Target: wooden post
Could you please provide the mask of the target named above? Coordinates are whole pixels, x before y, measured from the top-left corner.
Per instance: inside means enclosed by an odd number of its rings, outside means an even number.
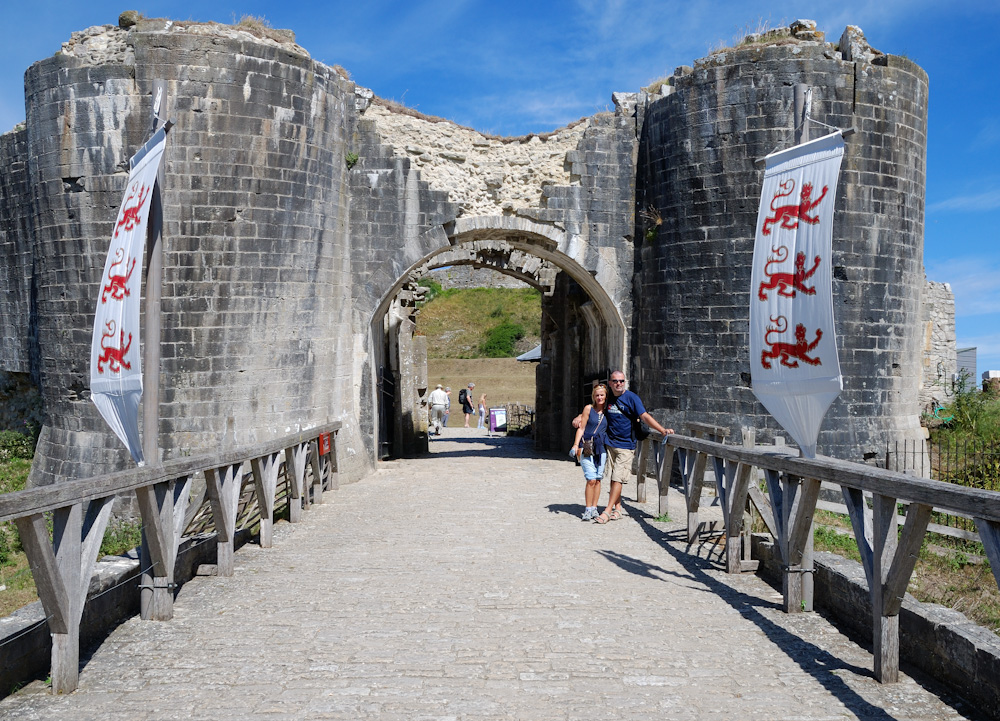
[[[148,559],[148,565],[144,567],[140,599],[140,617],[145,620],[170,620],[173,616],[173,604],[175,585],[174,569],[179,545],[184,528],[190,491],[190,476],[184,476],[178,479],[136,489],[137,499],[143,521],[143,534],[144,558]]]
[[[323,466],[322,459],[319,453],[319,445],[318,440],[312,440],[309,445],[309,461],[312,472],[312,498],[313,502],[318,504],[323,502]]]
[[[707,462],[707,455],[700,452],[695,455],[693,467],[685,485],[687,506],[687,541],[692,544],[697,538],[700,529],[699,516],[700,503],[704,481],[704,475]]]
[[[749,560],[749,543],[743,548],[745,521],[744,517],[753,467],[741,462],[730,482],[725,501],[726,525],[726,556],[727,572],[731,574],[741,573],[744,569],[744,559]],[[742,445],[746,448],[753,448],[755,444],[755,428],[742,428]]]
[[[113,497],[91,500],[84,519],[82,502],[55,509],[53,513],[53,536],[50,543],[45,517],[41,512],[15,519],[22,544],[27,555],[38,594],[46,614],[52,639],[51,663],[52,693],[69,693],[77,688],[79,681],[79,636],[80,624],[94,562],[110,515]]]
[[[658,498],[658,513],[660,517],[666,516],[669,511],[668,502],[669,484],[673,465],[675,450],[668,442],[662,446],[662,452],[657,474]]]
[[[872,524],[873,530],[873,569],[871,591],[873,627],[874,676],[882,683],[897,683],[899,673],[898,614],[886,615],[884,593],[897,543],[896,499],[879,494],[873,494]]]
[[[304,476],[306,457],[306,452],[308,445],[299,444],[285,449],[285,459],[286,479],[289,485],[289,495],[288,499],[289,511],[289,522],[296,523],[300,521],[303,507],[304,485]]]
[[[159,459],[158,434],[159,408],[159,376],[160,366],[162,275],[162,189],[165,176],[161,160],[151,196],[147,228],[147,260],[145,282],[145,299],[143,355],[143,435],[143,455],[146,463],[156,464]],[[152,596],[156,576],[149,570],[153,563],[144,529],[140,549],[140,566],[142,570],[140,586],[140,616],[144,619],[151,619]],[[156,132],[163,124],[161,118],[166,116],[166,82],[161,80],[153,80],[150,132]],[[162,604],[162,591],[158,603]],[[172,617],[171,609],[167,618]]]
[[[639,450],[637,462],[636,491],[636,499],[637,503],[646,503],[646,467],[648,460],[648,456],[651,446],[651,440],[648,438],[639,442]]]
[[[207,469],[205,473],[206,485],[211,504],[214,523],[217,535],[217,576],[232,576],[234,569],[234,556],[235,526],[242,476],[242,464],[235,464],[218,469]]]
[[[260,458],[253,458],[251,463],[260,515],[260,546],[264,548],[272,547],[274,503],[280,464],[280,456],[277,452]]]
[[[65,628],[61,633],[52,632],[52,664],[51,669],[53,693],[67,693],[77,688],[79,677],[79,626],[84,599],[80,595],[82,548],[81,536],[82,528],[82,504],[76,504],[58,509],[53,513],[53,543],[57,568],[67,593]]]

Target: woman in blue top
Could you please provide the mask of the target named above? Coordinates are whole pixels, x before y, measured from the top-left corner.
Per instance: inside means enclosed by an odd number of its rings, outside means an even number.
[[[597,384],[592,391],[592,405],[588,405],[584,408],[580,425],[576,432],[574,445],[570,452],[579,459],[586,480],[585,495],[586,506],[582,516],[584,522],[598,517],[597,505],[599,500],[606,456],[604,445],[607,426],[605,415],[608,388],[602,384]],[[593,440],[593,455],[583,455],[581,440]]]

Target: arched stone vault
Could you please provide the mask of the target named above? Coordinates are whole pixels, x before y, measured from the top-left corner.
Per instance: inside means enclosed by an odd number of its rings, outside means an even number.
[[[613,270],[603,267],[613,255],[591,251],[580,237],[551,224],[538,223],[525,218],[509,216],[478,216],[450,221],[432,234],[438,243],[444,234],[448,243],[432,250],[406,270],[383,296],[371,320],[374,347],[386,348],[385,364],[397,371],[397,381],[392,384],[397,408],[391,415],[410,419],[396,429],[392,445],[396,453],[406,453],[416,442],[422,422],[421,406],[426,392],[426,373],[417,369],[426,362],[416,357],[404,357],[405,352],[421,353],[421,346],[402,336],[413,333],[415,298],[421,293],[417,281],[431,270],[451,265],[469,264],[510,275],[542,291],[542,360],[537,369],[536,407],[546,409],[546,423],[535,431],[540,447],[562,447],[571,428],[569,421],[579,410],[579,401],[589,396],[589,383],[624,365],[627,328],[617,301],[597,279]],[[409,383],[401,373],[408,367],[412,376],[425,379],[424,385]],[[374,391],[377,397],[385,397],[385,383]],[[379,414],[389,413],[387,408],[379,408]],[[380,420],[384,427],[389,418]]]

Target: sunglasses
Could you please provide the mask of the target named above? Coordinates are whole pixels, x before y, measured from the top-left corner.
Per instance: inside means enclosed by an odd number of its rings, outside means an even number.
[[[627,381],[624,379],[612,379],[611,378],[610,383],[617,384],[625,383]]]

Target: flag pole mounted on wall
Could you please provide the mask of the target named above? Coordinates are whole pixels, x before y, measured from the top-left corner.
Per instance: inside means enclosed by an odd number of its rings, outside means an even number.
[[[115,223],[98,295],[91,349],[91,397],[105,421],[128,449],[133,461],[143,466],[148,458],[157,461],[156,428],[144,427],[144,441],[153,441],[146,454],[139,435],[138,407],[143,393],[142,359],[139,353],[139,309],[141,261],[149,225],[155,225],[158,240],[162,216],[158,185],[162,185],[161,163],[167,132],[174,123],[159,121],[162,99],[165,95],[165,84],[160,81],[158,94],[155,83],[153,111],[155,133],[130,160],[130,171],[123,199]],[[155,308],[156,339],[153,344],[146,335],[146,364],[158,381],[159,355],[159,282],[157,278]],[[149,286],[151,279],[147,278],[147,328],[150,324]],[[155,415],[157,402],[147,398],[144,408],[153,405]],[[154,346],[155,355],[149,356],[150,345]]]
[[[844,149],[844,136],[854,132],[838,130],[813,141],[808,140],[811,89],[801,84],[794,87],[796,146],[764,157],[765,171],[757,222],[750,293],[750,361],[753,393],[797,443],[805,457],[815,457],[820,425],[825,414],[843,388],[834,329],[832,293],[832,231],[835,196]]]
[[[147,262],[145,306],[146,324],[144,338],[143,358],[146,371],[143,410],[143,454],[154,463],[159,460],[158,434],[159,424],[159,404],[160,398],[159,377],[161,348],[162,248],[162,190],[165,180],[165,173],[161,162],[158,167],[150,208],[151,217],[147,231],[148,251]],[[154,80],[152,88],[153,97],[150,130],[154,135],[162,127],[165,133],[173,123],[165,123],[167,98],[166,81]]]

